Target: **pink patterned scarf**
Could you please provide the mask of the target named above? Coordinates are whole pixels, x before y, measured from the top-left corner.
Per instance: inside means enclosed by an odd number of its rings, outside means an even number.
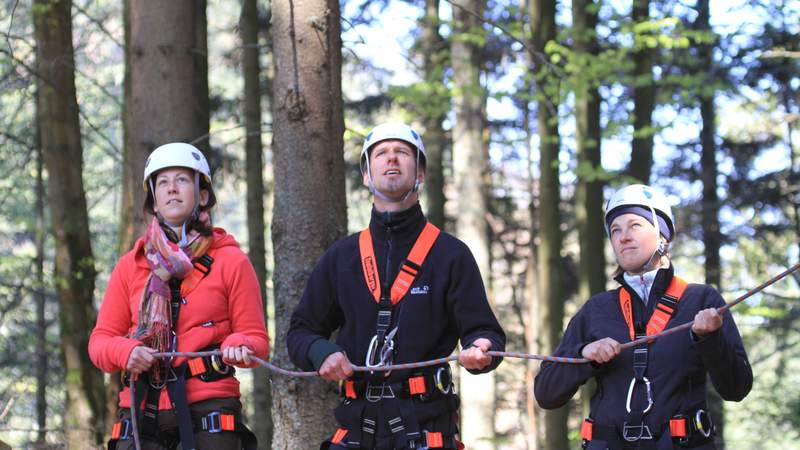
[[[146,232],[144,240],[144,251],[151,273],[143,292],[138,315],[138,325],[135,337],[146,345],[160,352],[172,351],[171,332],[171,313],[169,280],[174,279],[183,279],[189,275],[193,269],[193,260],[205,254],[211,245],[214,238],[203,236],[193,229],[187,234],[187,244],[183,247],[169,240],[157,219],[153,218]],[[151,383],[158,384],[164,380],[164,367],[155,364],[151,369]],[[200,212],[199,220],[210,226],[210,217],[207,212]]]

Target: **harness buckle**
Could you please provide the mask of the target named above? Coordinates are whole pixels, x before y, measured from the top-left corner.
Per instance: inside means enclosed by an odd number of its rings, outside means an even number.
[[[630,442],[635,442],[641,440],[652,440],[653,436],[648,426],[644,424],[634,425],[628,425],[627,422],[624,422],[623,427],[623,437],[625,441]],[[638,430],[639,430],[638,434],[629,434],[629,430]]]
[[[647,400],[648,402],[647,406],[642,412],[643,414],[648,412],[652,408],[653,404],[652,392],[650,380],[646,377],[642,377],[641,381],[644,382],[646,387]],[[631,401],[634,388],[638,381],[640,380],[635,377],[631,380],[627,396],[626,405],[626,409],[629,414],[631,411]]]
[[[395,398],[394,392],[390,385],[383,383],[377,385],[367,384],[364,395],[368,402],[374,403],[379,401],[384,398],[389,399]]]
[[[222,431],[222,427],[220,417],[220,412],[214,411],[203,417],[202,418],[202,425],[205,430],[210,433],[218,433]]]
[[[449,394],[452,389],[452,376],[449,365],[438,367],[434,375],[434,379],[436,388],[443,394]],[[444,380],[443,375],[445,375]]]
[[[714,425],[710,415],[705,409],[698,409],[694,416],[694,428],[702,435],[706,438],[710,437],[714,429]]]

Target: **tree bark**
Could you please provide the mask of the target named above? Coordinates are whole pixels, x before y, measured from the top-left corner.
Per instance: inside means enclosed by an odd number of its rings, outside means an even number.
[[[266,262],[264,206],[263,151],[261,139],[261,105],[258,24],[258,13],[257,0],[243,0],[239,27],[243,46],[242,57],[242,66],[244,82],[243,108],[244,112],[247,192],[247,214],[249,257],[254,267],[259,282],[265,321],[267,323],[266,284],[267,273]],[[270,371],[262,367],[253,369],[253,380],[254,416],[249,420],[261,448],[272,448],[272,440],[273,426],[271,414],[271,394]]]
[[[36,444],[43,445],[46,440],[47,418],[47,401],[46,396],[48,367],[47,324],[45,314],[46,301],[44,275],[45,239],[45,199],[46,193],[44,185],[44,177],[43,173],[44,167],[41,139],[40,124],[37,120],[36,129],[36,205],[35,243],[36,249],[35,264],[36,332],[37,339],[36,388],[37,433]]]
[[[579,297],[584,301],[589,299],[591,295],[604,291],[606,282],[604,245],[605,239],[605,229],[603,225],[603,180],[599,176],[602,170],[601,157],[601,125],[600,120],[601,100],[597,83],[583,74],[575,74],[577,89],[575,93],[578,175],[578,183],[576,193],[576,219],[578,227],[580,253],[579,272]],[[598,4],[591,0],[573,0],[574,47],[577,54],[582,54],[588,61],[599,54],[596,30],[598,22]],[[590,408],[590,398],[596,386],[591,380],[581,388],[581,395],[584,415],[588,415]]]
[[[125,118],[126,142],[123,160],[123,187],[120,250],[127,251],[144,231],[146,218],[140,213],[145,195],[141,184],[147,155],[158,146],[170,142],[180,141],[193,143],[200,148],[213,166],[213,162],[207,145],[209,128],[205,0],[175,0],[167,2],[152,0],[129,0],[130,28],[126,57],[128,66],[130,91],[126,88]]]
[[[274,277],[275,289],[275,341],[273,361],[280,366],[290,366],[285,340],[291,313],[301,296],[312,267],[328,247],[346,234],[346,217],[343,142],[344,129],[341,90],[341,47],[339,1],[335,0],[292,0],[274,3],[272,27],[275,65],[275,78],[273,86],[273,142],[275,185],[272,236],[275,259]],[[274,449],[316,448],[319,442],[332,435],[335,425],[332,411],[337,402],[337,385],[317,379],[275,377],[273,387]]]
[[[652,115],[655,104],[656,89],[653,77],[653,50],[644,46],[642,39],[635,37],[633,57],[634,63],[633,101],[634,105],[634,134],[632,142],[632,151],[628,174],[645,184],[649,183],[653,161],[653,130]],[[632,17],[634,24],[647,22],[650,18],[649,14],[650,0],[633,0]]]
[[[705,283],[712,285],[721,291],[721,268],[720,251],[722,239],[719,217],[720,202],[717,193],[718,186],[717,182],[718,172],[716,156],[716,111],[713,93],[709,95],[704,94],[705,86],[714,81],[709,75],[699,88],[700,94],[699,98],[702,126],[700,140],[702,149],[701,161],[703,189],[702,210],[702,220],[705,266]],[[724,450],[724,417],[723,400],[713,387],[709,380],[707,384],[708,403],[717,431],[715,442],[718,449]],[[709,0],[699,0],[696,6],[698,14],[695,24],[698,30],[711,33]],[[712,72],[715,64],[713,60],[713,46],[704,43],[698,50],[698,70]]]
[[[424,137],[427,159],[425,191],[426,199],[426,215],[428,220],[439,228],[444,228],[446,219],[444,209],[445,204],[443,162],[443,153],[447,140],[443,127],[443,123],[449,108],[449,98],[441,93],[446,91],[444,81],[446,42],[439,31],[439,0],[425,0],[425,16],[422,23],[422,37],[423,67],[428,88],[433,94],[428,99],[431,103],[427,108],[423,119]]]
[[[89,234],[88,216],[82,177],[82,149],[78,107],[75,89],[71,17],[71,2],[67,0],[58,1],[36,0],[34,4],[34,30],[37,48],[37,109],[43,158],[48,174],[48,196],[55,246],[55,283],[59,306],[59,320],[62,356],[66,374],[65,387],[66,398],[64,420],[67,446],[71,448],[86,448],[99,442],[104,430],[104,395],[102,374],[93,366],[86,351],[89,333],[95,321],[96,313],[93,304],[93,292],[96,273]]]
[[[482,22],[475,14],[481,15],[484,9],[483,2],[478,0],[470,0],[459,3],[464,6],[453,8],[455,38],[451,40],[451,54],[455,92],[453,98],[455,117],[452,134],[453,161],[459,213],[456,219],[457,236],[467,244],[474,256],[484,281],[485,286],[489,287],[490,262],[487,219],[488,151],[483,138],[485,119],[484,107],[485,91],[480,82],[481,65],[480,50],[474,39],[467,39],[463,37],[482,33]],[[494,414],[486,414],[494,409],[495,397],[494,373],[474,375],[462,368],[460,372],[461,418],[461,437],[468,448],[487,449],[495,448]]]
[[[560,255],[563,237],[560,227],[560,187],[558,163],[560,144],[557,113],[559,101],[559,83],[540,59],[549,57],[542,53],[539,58],[534,58],[533,72],[538,82],[537,123],[539,135],[540,155],[540,188],[539,213],[538,280],[539,284],[541,353],[552,354],[560,339],[563,326],[564,309],[562,263]],[[555,20],[556,0],[533,0],[531,6],[532,48],[541,53],[548,42],[556,39],[556,25]],[[550,450],[564,450],[568,449],[567,428],[568,407],[544,412],[544,424],[545,432],[543,448]]]

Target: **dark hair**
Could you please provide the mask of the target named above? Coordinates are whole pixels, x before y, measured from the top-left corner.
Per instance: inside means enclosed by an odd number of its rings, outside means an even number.
[[[205,190],[209,193],[207,204],[199,206],[200,211],[209,211],[216,203],[216,198],[212,187],[205,177],[200,174],[199,181],[200,191]],[[211,236],[213,232],[213,225],[207,226],[196,218],[187,223],[187,230],[195,230],[203,236]],[[142,209],[143,214],[155,216],[154,203],[154,198],[148,182],[148,187],[144,202]],[[155,178],[159,172],[155,172],[150,176]]]

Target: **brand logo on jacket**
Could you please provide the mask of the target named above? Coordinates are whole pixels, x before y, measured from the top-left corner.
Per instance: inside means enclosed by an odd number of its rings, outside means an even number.
[[[417,287],[413,287],[410,292],[413,295],[424,295],[428,294],[429,290],[429,286],[427,285],[423,285],[425,286]]]

